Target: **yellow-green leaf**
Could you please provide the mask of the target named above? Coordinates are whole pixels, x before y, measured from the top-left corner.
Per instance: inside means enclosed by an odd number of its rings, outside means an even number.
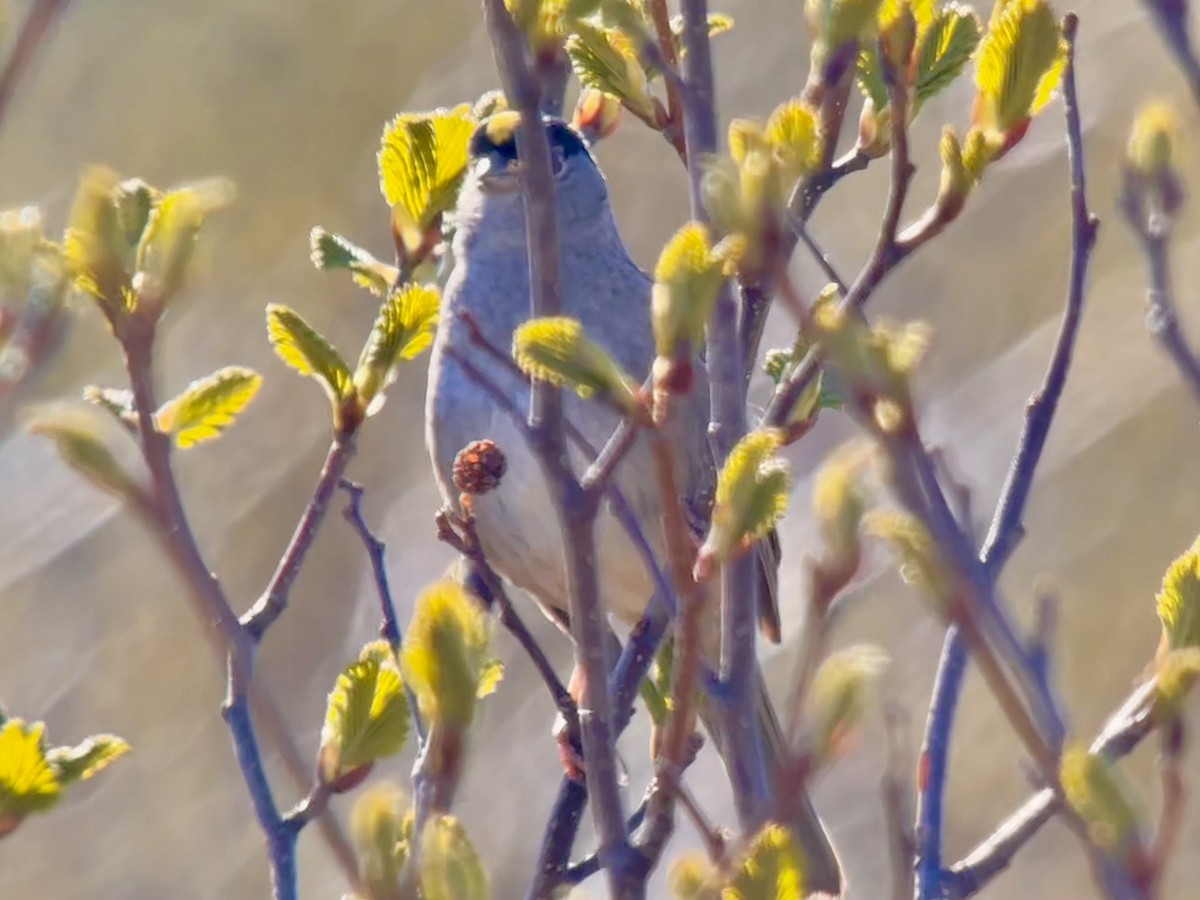
[[[451,581],[442,581],[428,588],[417,599],[412,621],[406,633],[401,657],[405,677],[418,698],[422,714],[428,721],[443,723],[464,729],[470,725],[488,664],[487,652],[489,641],[487,621],[478,605],[461,586]]]
[[[881,648],[869,645],[859,645],[831,654],[822,664],[814,677],[809,698],[810,715],[813,731],[813,747],[819,760],[827,763],[857,726],[865,708],[869,691],[890,662],[886,654]]]
[[[388,296],[387,300],[383,303],[361,355],[354,377],[355,384],[364,401],[368,404],[368,414],[375,412],[381,404],[384,390],[394,378],[400,362],[413,359],[431,344],[438,319],[440,296],[436,288],[410,282]]]
[[[348,367],[336,349],[295,311],[284,305],[270,304],[267,308],[268,337],[278,356],[299,373],[319,381],[334,402],[345,399],[352,387],[352,377]]]
[[[888,107],[890,100],[886,83],[884,79],[877,45],[869,45],[860,50],[855,63],[855,79],[861,92],[872,102],[874,110],[881,111]]]
[[[594,396],[607,400],[628,414],[637,413],[638,405],[636,394],[638,387],[601,346],[586,336],[580,321],[567,317],[543,317],[530,320],[518,327],[513,336],[513,356],[520,369],[532,378],[569,388],[585,399]]]
[[[76,781],[87,780],[116,760],[130,752],[131,746],[118,736],[107,734],[99,734],[88,738],[75,747],[60,747],[52,749],[47,755],[48,762],[57,775],[61,785],[67,785]]]
[[[876,30],[882,0],[806,0],[805,11],[810,28],[819,42],[833,52],[853,41],[861,41],[871,36]]]
[[[581,22],[574,26],[565,46],[575,72],[581,84],[618,98],[634,114],[651,123],[656,121],[655,103],[649,92],[646,75],[633,47],[620,33]]]
[[[26,815],[48,809],[60,799],[63,785],[58,775],[47,760],[44,745],[44,723],[28,724],[17,717],[6,721],[0,729],[0,837],[10,832]]]
[[[722,900],[780,900],[784,898],[800,898],[805,896],[804,859],[803,852],[790,830],[776,823],[769,822],[760,829],[737,864],[728,885],[721,893]]]
[[[143,494],[143,488],[118,459],[124,443],[127,457],[132,457],[134,449],[127,434],[119,431],[112,420],[93,407],[62,403],[35,408],[24,421],[28,433],[52,439],[63,461],[96,486],[127,501]]]
[[[124,296],[130,290],[129,245],[122,232],[113,198],[119,182],[118,176],[110,170],[100,167],[90,167],[83,172],[70,215],[63,245],[65,254],[77,288],[82,292],[91,295],[112,313],[124,307]]]
[[[0,296],[24,297],[29,290],[35,258],[46,246],[42,213],[37,207],[29,206],[17,209],[11,209],[0,212]]]
[[[790,467],[777,455],[782,443],[782,432],[771,429],[751,432],[741,439],[733,448],[719,473],[711,527],[697,559],[697,577],[707,577],[714,562],[726,562],[748,545],[762,538],[773,528],[785,511],[791,484]]]
[[[343,670],[329,696],[324,726],[322,730],[320,756],[322,773],[326,781],[333,781],[348,772],[399,752],[407,738],[410,712],[399,668],[375,655],[368,654]]]
[[[659,257],[655,272],[655,283],[652,291],[651,318],[657,352],[660,356],[671,357],[679,341],[689,341],[698,347],[703,339],[705,325],[722,280],[721,261],[713,252],[709,234],[704,225],[691,221],[678,230],[667,243]]]
[[[113,202],[115,207],[118,226],[129,249],[134,250],[138,245],[149,220],[153,208],[161,200],[161,193],[139,178],[129,178],[120,182],[113,191]],[[129,263],[135,261],[131,256]]]
[[[351,270],[354,282],[377,296],[382,296],[389,291],[398,278],[399,270],[394,266],[381,262],[366,250],[354,244],[342,236],[329,232],[319,226],[313,228],[310,233],[311,260],[316,268],[323,271],[339,269]]]
[[[495,659],[490,659],[485,662],[481,668],[476,695],[479,699],[485,698],[496,691],[505,674],[505,667],[502,661]]]
[[[934,601],[939,611],[946,614],[954,598],[954,582],[938,548],[927,531],[912,515],[903,512],[879,509],[869,514],[866,519],[867,531],[889,542],[900,562],[900,573],[904,580],[919,589]]]
[[[1157,597],[1157,613],[1170,648],[1176,650],[1191,647],[1200,647],[1200,538],[1188,550],[1171,563],[1164,576],[1161,589]]]
[[[1021,122],[1037,112],[1049,98],[1057,83],[1065,56],[1059,23],[1047,0],[999,0],[989,27],[978,48],[976,82],[979,91],[978,122],[999,139],[1005,139]]]
[[[169,301],[182,287],[200,229],[210,214],[230,204],[234,192],[231,182],[215,179],[172,191],[162,196],[152,208],[137,248],[137,273],[132,286],[140,299],[149,299],[160,305]]]
[[[1178,119],[1173,109],[1165,103],[1151,103],[1141,108],[1134,123],[1127,148],[1126,159],[1133,170],[1142,176],[1150,178],[1157,177],[1168,171],[1172,165],[1179,130]]]
[[[469,105],[463,104],[450,109],[439,108],[430,112],[398,115],[385,127],[378,156],[381,190],[393,210],[393,219],[405,248],[410,253],[415,253],[425,240],[427,231],[441,214],[454,207],[468,161],[468,143],[476,123]]]
[[[1200,675],[1200,647],[1188,647],[1184,649],[1170,651],[1159,661],[1157,669],[1154,708],[1155,714],[1159,721],[1171,718],[1178,714],[1189,692]]]
[[[1090,754],[1083,745],[1071,745],[1063,751],[1060,773],[1063,791],[1069,804],[1086,824],[1091,841],[1108,853],[1128,861],[1140,857],[1143,846],[1139,814],[1125,785],[1121,782],[1115,769],[1102,757]]]
[[[261,375],[245,367],[231,366],[219,370],[204,378],[194,381],[179,395],[162,406],[155,415],[159,430],[172,435],[178,448],[185,449],[216,438],[227,429],[256,394],[261,384]]]
[[[978,15],[972,8],[952,1],[937,10],[931,23],[918,36],[917,66],[915,87],[918,106],[948,86],[961,72],[980,42],[983,27]]]
[[[421,866],[420,879],[424,900],[486,900],[490,895],[485,871],[464,829],[456,818],[446,815],[440,815],[427,822],[421,842]]]
[[[812,503],[815,517],[827,550],[828,564],[839,569],[856,566],[860,551],[859,534],[865,509],[865,500],[860,483],[867,453],[862,445],[854,444],[842,448],[829,457],[819,471],[814,487]]]
[[[409,800],[400,788],[390,783],[382,783],[365,789],[355,802],[351,816],[351,830],[359,859],[364,887],[370,900],[402,900],[399,879],[411,833],[413,818],[411,810],[405,815]]]
[[[706,857],[698,853],[683,855],[672,864],[669,879],[669,889],[674,900],[720,900],[716,884],[718,880],[717,872]]]
[[[785,177],[791,182],[811,172],[818,164],[821,150],[818,118],[815,112],[798,100],[790,100],[776,108],[768,119],[764,134],[784,172]]]

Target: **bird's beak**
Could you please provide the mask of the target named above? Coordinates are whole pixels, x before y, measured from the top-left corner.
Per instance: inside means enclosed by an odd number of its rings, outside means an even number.
[[[517,177],[517,168],[515,163],[491,156],[485,156],[476,163],[474,173],[481,187],[487,192],[509,192],[516,189],[518,184]]]

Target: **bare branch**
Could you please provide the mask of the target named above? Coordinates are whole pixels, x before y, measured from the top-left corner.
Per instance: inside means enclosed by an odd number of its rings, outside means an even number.
[[[32,65],[40,49],[45,45],[47,36],[54,25],[65,13],[72,0],[36,0],[30,8],[0,74],[0,128],[2,126],[11,103],[24,76]]]

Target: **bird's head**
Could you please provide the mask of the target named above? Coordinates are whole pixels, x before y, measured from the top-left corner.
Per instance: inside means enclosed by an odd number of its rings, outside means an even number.
[[[520,114],[502,111],[479,124],[469,143],[468,173],[460,194],[456,216],[458,229],[472,231],[485,229],[491,234],[519,233],[524,238],[524,203],[518,175],[521,164],[517,149],[516,134]],[[607,186],[582,137],[561,119],[546,118],[544,122],[550,151],[560,229],[569,239],[572,228],[610,217]]]

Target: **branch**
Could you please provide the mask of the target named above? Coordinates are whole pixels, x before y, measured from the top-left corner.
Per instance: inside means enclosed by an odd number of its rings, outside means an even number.
[[[276,900],[295,898],[295,836],[287,834],[265,772],[250,710],[252,703],[267,721],[267,732],[278,745],[293,778],[306,781],[312,768],[297,769],[298,755],[279,712],[269,695],[251,680],[255,645],[246,629],[238,621],[220,585],[202,557],[185,512],[171,466],[171,438],[158,429],[153,415],[157,407],[153,385],[153,329],[131,319],[118,333],[133,394],[142,453],[152,480],[150,513],[157,526],[153,531],[189,588],[202,620],[218,625],[217,635],[209,634],[218,653],[227,661],[228,691],[222,714],[229,725],[236,755],[260,825],[267,839]],[[357,862],[353,851],[332,817],[322,817],[322,832],[352,885],[358,885]]]
[[[343,516],[360,538],[368,554],[381,610],[382,620],[380,635],[389,645],[395,658],[399,660],[403,639],[388,581],[385,561],[386,545],[373,534],[365,520],[361,507],[364,490],[362,486],[343,477],[339,482],[339,486],[347,495],[347,503],[343,510]],[[424,743],[427,731],[421,718],[417,696],[406,679],[404,685],[414,729],[419,743]]]
[[[747,832],[756,831],[767,811],[770,789],[756,713],[757,656],[756,651],[756,558],[751,554],[721,569],[721,678],[724,696],[716,706],[728,747],[727,769],[730,775],[740,823]],[[728,280],[722,284],[707,323],[706,364],[709,376],[711,417],[709,435],[714,461],[719,469],[738,440],[746,433],[746,371],[738,332],[739,308]],[[691,212],[695,220],[706,224],[709,219],[702,196],[703,160],[717,150],[717,128],[707,0],[681,0],[686,90],[684,97]]]
[[[909,900],[913,897],[914,863],[916,843],[910,824],[912,820],[911,809],[912,785],[907,773],[913,771],[907,751],[907,739],[909,720],[907,714],[897,706],[889,704],[883,709],[887,744],[887,759],[885,773],[881,781],[881,790],[889,840],[894,900]]]
[[[304,562],[328,511],[329,505],[355,452],[355,436],[352,429],[337,433],[329,449],[315,488],[289,543],[264,593],[250,610],[240,619],[250,639],[257,643],[261,641],[266,631],[287,608],[290,590]]]
[[[990,881],[1007,868],[1016,854],[1051,817],[1062,808],[1061,799],[1053,789],[1046,788],[1037,792],[997,828],[992,835],[946,873],[945,894],[954,900],[963,900],[981,891]],[[1152,680],[1138,687],[1110,718],[1090,748],[1089,753],[1114,761],[1132,752],[1156,726],[1151,707],[1157,684]]]
[[[1064,103],[1071,184],[1072,250],[1068,291],[1058,335],[1043,382],[1026,407],[1025,420],[980,558],[988,579],[995,582],[1024,531],[1023,518],[1034,478],[1070,370],[1084,303],[1087,273],[1099,223],[1087,206],[1084,156],[1075,78],[1075,38],[1079,20],[1072,14],[1065,17],[1063,30],[1068,49],[1064,83]],[[960,629],[952,625],[947,633],[939,663],[922,746],[922,769],[925,774],[918,800],[918,897],[935,897],[940,894],[942,821],[950,739],[967,663],[967,642]]]
[[[1143,4],[1150,15],[1165,44],[1174,56],[1188,83],[1196,103],[1200,106],[1200,62],[1197,58],[1191,37],[1188,18],[1189,12],[1189,3],[1184,0],[1143,0]]]
[[[2,127],[6,114],[24,75],[32,65],[40,49],[44,46],[46,36],[57,21],[63,17],[72,0],[35,0],[27,14],[3,68],[0,72],[0,127]]]
[[[528,421],[534,450],[554,501],[565,544],[569,612],[578,666],[585,681],[580,727],[600,856],[613,894],[619,897],[644,897],[644,880],[634,871],[626,831],[612,723],[612,705],[607,686],[606,623],[596,568],[595,525],[598,501],[581,488],[569,466],[559,391],[545,382],[534,382]],[[526,65],[524,40],[502,0],[484,0],[484,14],[506,95],[522,116],[515,136],[522,164],[521,179],[529,254],[530,312],[533,317],[555,315],[562,307],[556,200],[549,148],[541,118],[538,85]]]

